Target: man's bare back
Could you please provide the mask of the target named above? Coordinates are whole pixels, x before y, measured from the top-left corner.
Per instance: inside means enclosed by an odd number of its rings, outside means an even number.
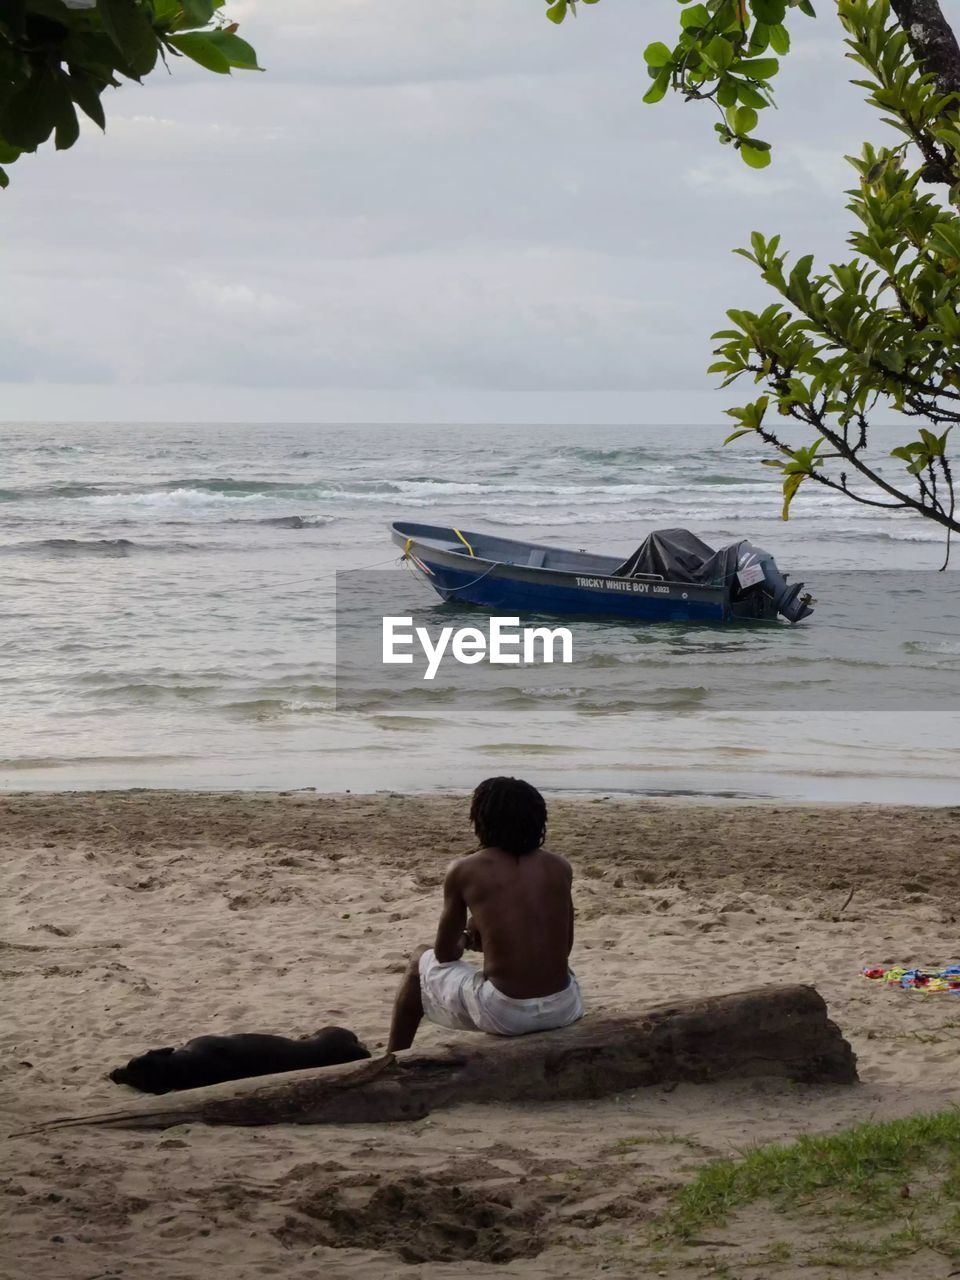
[[[483,974],[501,993],[517,1000],[548,996],[565,988],[569,979],[568,961],[573,942],[572,870],[564,858],[543,848],[518,856],[496,848],[484,848],[455,862],[448,870],[444,888],[444,907],[438,930],[435,951],[439,961],[458,959],[463,950],[462,939],[469,913],[483,951]]]

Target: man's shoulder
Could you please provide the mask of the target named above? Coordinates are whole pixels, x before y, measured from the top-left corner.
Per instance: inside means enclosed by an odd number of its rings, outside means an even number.
[[[484,850],[477,850],[455,858],[448,865],[446,874],[448,878],[460,879],[468,875],[483,863]]]
[[[448,876],[456,873],[466,860],[462,855],[449,860],[446,866],[446,873]]]
[[[542,848],[537,852],[543,857],[559,868],[563,869],[566,874],[572,877],[572,867],[568,860],[562,855],[552,850]]]

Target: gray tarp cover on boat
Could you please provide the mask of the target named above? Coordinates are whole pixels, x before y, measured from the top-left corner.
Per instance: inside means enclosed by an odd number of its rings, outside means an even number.
[[[669,581],[720,585],[729,581],[737,570],[740,543],[716,551],[687,529],[667,529],[652,532],[632,556],[615,570],[615,576],[631,577],[645,575],[659,576]]]

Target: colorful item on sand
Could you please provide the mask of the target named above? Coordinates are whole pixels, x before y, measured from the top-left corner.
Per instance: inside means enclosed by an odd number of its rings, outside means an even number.
[[[862,971],[863,976],[869,979],[880,981],[887,986],[896,986],[908,990],[919,990],[927,993],[948,992],[960,995],[960,964],[938,969],[894,967],[886,969],[881,966],[866,966]]]

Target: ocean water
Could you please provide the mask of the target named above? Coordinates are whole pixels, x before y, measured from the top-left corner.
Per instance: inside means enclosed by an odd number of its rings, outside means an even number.
[[[547,788],[573,791],[956,803],[960,792],[960,612],[955,571],[939,576],[944,538],[929,521],[852,504],[819,488],[797,499],[790,522],[781,522],[777,483],[750,445],[721,446],[722,428],[390,426],[61,426],[0,426],[0,788],[62,789],[132,786],[351,790],[467,788],[492,771],[521,773]],[[396,696],[384,685],[358,709],[335,705],[335,573],[353,569],[396,585],[396,613],[458,617],[398,563],[386,525],[403,517],[627,554],[654,528],[685,525],[716,546],[745,536],[774,553],[781,568],[805,579],[819,600],[815,617],[798,629],[606,625],[589,632],[587,660],[565,682],[531,683],[498,697]]]

